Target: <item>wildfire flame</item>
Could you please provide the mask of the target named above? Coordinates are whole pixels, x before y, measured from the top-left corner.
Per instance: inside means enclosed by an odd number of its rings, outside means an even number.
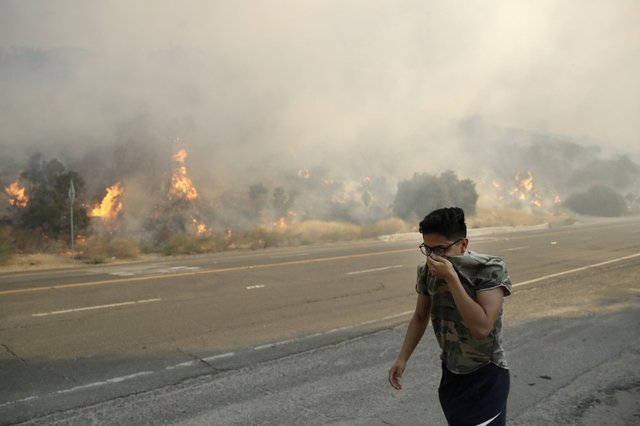
[[[208,233],[209,231],[206,225],[195,218],[193,218],[192,221],[196,229],[197,234],[200,235],[204,235]]]
[[[124,189],[119,182],[106,189],[107,194],[100,203],[96,203],[94,209],[90,212],[89,216],[94,217],[98,217],[104,219],[111,219],[115,218],[122,208],[122,204],[119,200],[119,197],[124,193]]]
[[[272,223],[274,227],[282,228],[286,228],[289,223],[287,222],[290,218],[294,219],[296,215],[294,211],[290,210],[289,209],[286,216],[283,216],[279,219]]]
[[[303,178],[308,179],[310,178],[310,172],[308,169],[304,168],[298,171],[298,176]]]
[[[170,193],[180,198],[188,200],[195,200],[199,198],[199,196],[191,180],[188,176],[186,167],[184,164],[187,154],[186,150],[181,150],[174,156],[174,160],[179,163],[179,166],[174,169],[171,181]]]
[[[19,187],[19,176],[15,181],[7,187],[5,187],[5,193],[9,196],[9,200],[10,204],[21,208],[25,208],[27,206],[29,199],[25,194],[25,187]]]
[[[529,198],[531,204],[541,207],[540,195],[534,190],[533,183],[533,176],[531,172],[527,170],[526,177],[522,177],[523,172],[518,173],[515,177],[517,184],[509,193],[511,195],[515,195],[520,201],[525,201]]]

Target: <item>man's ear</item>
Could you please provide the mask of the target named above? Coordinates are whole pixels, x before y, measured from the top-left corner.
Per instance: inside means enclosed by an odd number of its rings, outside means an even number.
[[[463,238],[461,241],[461,250],[463,254],[465,253],[468,247],[469,242],[468,238]]]

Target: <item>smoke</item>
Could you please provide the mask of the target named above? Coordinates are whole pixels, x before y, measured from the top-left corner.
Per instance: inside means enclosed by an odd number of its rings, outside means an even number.
[[[614,161],[616,153],[639,159],[640,63],[640,30],[635,21],[640,5],[632,0],[510,1],[292,1],[170,1],[111,2],[5,0],[0,5],[0,184],[7,185],[35,151],[61,160],[67,168],[79,171],[87,180],[87,204],[98,202],[109,185],[124,182],[123,211],[134,222],[156,210],[174,166],[172,157],[180,148],[188,150],[187,168],[206,210],[219,226],[272,220],[283,210],[273,198],[276,190],[300,219],[337,219],[362,222],[388,216],[398,182],[418,172],[437,174],[453,169],[461,178],[473,178],[485,200],[498,197],[487,183],[498,179],[503,187],[519,173],[532,172],[542,197],[564,196],[577,184],[569,173],[559,174],[549,169],[551,154],[566,145],[577,145],[574,154],[552,164],[579,173],[595,161]],[[250,186],[262,183],[269,193],[259,202],[250,197]],[[626,190],[633,184],[623,180],[617,183]],[[483,125],[468,126],[480,115]],[[536,145],[541,156],[530,155]]]

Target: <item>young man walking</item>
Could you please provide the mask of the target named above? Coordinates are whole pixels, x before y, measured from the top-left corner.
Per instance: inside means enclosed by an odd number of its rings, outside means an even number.
[[[506,424],[506,412],[510,381],[508,367],[502,343],[503,298],[511,294],[511,282],[505,265],[501,258],[476,253],[469,250],[464,213],[462,209],[453,207],[434,210],[419,224],[424,243],[419,246],[426,259],[418,267],[416,290],[418,294],[417,306],[410,322],[398,359],[389,371],[389,380],[394,389],[402,389],[400,379],[410,357],[423,335],[430,319],[437,339],[442,350],[442,376],[439,388],[439,399],[448,423],[453,426],[494,426]]]

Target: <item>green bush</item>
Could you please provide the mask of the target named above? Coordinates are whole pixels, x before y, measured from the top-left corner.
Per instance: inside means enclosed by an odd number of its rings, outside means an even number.
[[[438,176],[417,173],[409,180],[401,181],[398,185],[398,189],[393,206],[394,212],[396,216],[407,221],[412,222],[422,218],[427,214],[435,209],[454,206],[462,208],[468,217],[475,214],[478,195],[475,189],[475,184],[470,180],[459,180],[455,173],[451,171],[447,171]]]
[[[593,185],[585,192],[573,194],[565,200],[565,206],[577,213],[586,215],[608,217],[623,216],[627,210],[627,205],[623,196],[610,187],[603,185]]]

